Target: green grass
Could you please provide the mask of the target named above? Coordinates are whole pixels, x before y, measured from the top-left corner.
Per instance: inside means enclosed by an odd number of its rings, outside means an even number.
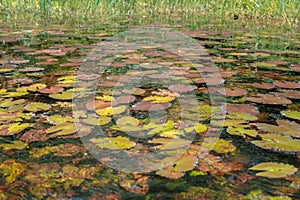
[[[87,20],[109,20],[117,18],[134,19],[175,19],[188,20],[199,19],[212,20],[220,19],[224,20],[233,19],[234,16],[238,16],[239,20],[258,20],[272,23],[277,22],[293,26],[299,24],[300,0],[0,0],[0,18],[5,22],[11,22],[22,21],[33,22],[46,21],[60,23],[68,21],[84,22]]]

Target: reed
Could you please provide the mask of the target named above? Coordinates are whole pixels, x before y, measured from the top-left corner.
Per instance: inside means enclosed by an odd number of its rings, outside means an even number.
[[[300,16],[300,1],[294,0],[87,0],[0,0],[0,16],[3,22],[22,21],[32,22],[45,21],[59,23],[71,21],[84,22],[87,20],[110,20],[115,18],[138,19],[184,19],[188,20],[197,19],[221,19],[226,20],[236,18],[240,20],[263,20],[271,23],[275,21],[292,26],[298,25]]]

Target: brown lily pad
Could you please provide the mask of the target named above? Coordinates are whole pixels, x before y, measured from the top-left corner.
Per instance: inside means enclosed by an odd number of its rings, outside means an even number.
[[[173,85],[169,86],[169,90],[174,91],[172,92],[183,93],[187,93],[195,90],[196,88],[197,90],[197,87],[192,85],[187,85],[175,84],[177,85]]]
[[[266,104],[276,105],[287,104],[292,104],[292,101],[283,97],[278,97],[273,95],[267,94],[263,94],[259,93],[258,95],[257,93],[257,97],[247,97],[246,100],[249,101],[257,103]]]

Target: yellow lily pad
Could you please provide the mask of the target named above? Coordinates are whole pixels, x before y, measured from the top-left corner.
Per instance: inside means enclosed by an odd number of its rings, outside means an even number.
[[[152,101],[154,103],[165,103],[170,102],[176,98],[177,97],[171,96],[151,96],[144,98],[143,101]]]
[[[74,123],[64,122],[66,123],[62,123],[55,126],[53,126],[47,129],[46,132],[48,134],[54,134],[55,136],[59,136],[70,135],[76,133],[77,130],[75,125]]]
[[[28,144],[18,140],[14,141],[11,141],[13,142],[5,144],[0,144],[0,148],[3,148],[5,150],[9,150],[13,149],[20,150],[24,149],[28,147]]]
[[[11,183],[15,181],[19,175],[21,175],[25,169],[25,166],[23,164],[15,162],[14,160],[5,160],[0,166],[0,172],[1,170],[3,174],[7,183]]]
[[[33,102],[25,106],[25,110],[33,112],[44,111],[46,111],[50,109],[52,107],[49,104],[37,102]]]
[[[113,107],[111,106],[101,109],[96,110],[96,113],[101,116],[110,116],[120,114],[124,112],[125,112],[127,107],[124,105],[122,106],[117,106]]]
[[[47,119],[49,123],[57,125],[65,122],[74,122],[74,119],[72,117],[68,116],[54,115],[50,115],[52,116],[48,116]]]
[[[73,92],[69,91],[65,91],[61,93],[57,93],[51,94],[48,96],[54,99],[63,100],[71,100],[73,97]]]
[[[300,120],[300,112],[298,111],[293,111],[288,110],[284,111],[281,111],[281,115],[282,114],[286,117],[293,119]]]
[[[85,123],[90,125],[99,126],[105,125],[111,122],[111,118],[110,117],[102,116],[98,118],[89,116],[87,117],[88,118],[81,120]]]

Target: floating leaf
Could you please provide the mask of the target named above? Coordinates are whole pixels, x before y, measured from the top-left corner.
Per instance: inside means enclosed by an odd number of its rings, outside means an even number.
[[[235,135],[245,137],[247,136],[256,137],[258,133],[257,132],[256,130],[244,129],[246,128],[240,127],[229,127],[227,130],[228,133],[232,135]]]
[[[19,175],[21,175],[25,169],[25,166],[23,164],[16,162],[13,160],[6,160],[0,165],[0,169],[5,177],[5,179],[7,183],[11,183],[15,181]]]
[[[52,107],[49,104],[36,102],[31,102],[33,103],[28,104],[25,106],[25,110],[33,112],[44,111],[46,111],[50,109]]]
[[[77,130],[75,124],[73,123],[65,122],[60,124],[59,124],[55,126],[53,126],[47,129],[46,132],[48,134],[52,134],[56,136],[60,136],[69,135],[76,133]]]
[[[78,145],[72,144],[60,144],[62,145],[54,146],[47,146],[43,148],[32,148],[29,153],[31,154],[33,158],[39,158],[43,156],[48,154],[53,153],[54,156],[71,156],[84,152],[84,147]]]
[[[298,83],[286,81],[276,81],[272,83],[277,86],[277,87],[291,89],[296,89],[300,88],[300,85]]]
[[[104,96],[96,96],[96,99],[99,100],[111,102],[111,101],[115,101],[115,98],[112,96],[106,95],[102,95]]]
[[[286,117],[293,119],[300,120],[300,112],[299,111],[295,111],[288,110],[284,111],[281,111],[281,115],[282,114]]]
[[[28,123],[22,123],[16,122],[18,123],[13,123],[6,125],[4,125],[0,126],[0,135],[5,136],[13,135],[18,133],[29,127],[32,124]]]
[[[123,117],[117,120],[116,123],[119,126],[138,126],[139,124],[139,120],[135,118],[130,116],[125,116],[127,117]]]
[[[257,117],[246,113],[238,112],[232,112],[228,114],[227,115],[226,117],[230,119],[244,120],[251,121],[256,121],[258,118]]]
[[[183,172],[175,172],[173,167],[172,166],[168,166],[164,168],[163,169],[156,172],[156,174],[161,176],[164,177],[172,179],[177,179],[183,177],[185,173]]]
[[[178,159],[175,161],[176,166],[175,164],[174,171],[177,172],[185,172],[193,169],[196,165],[198,161],[197,157],[193,155],[189,155],[185,154],[183,155]]]
[[[173,129],[173,130],[166,131],[159,134],[160,136],[164,137],[173,138],[177,138],[179,136],[184,134],[184,131],[182,130]]]
[[[118,137],[99,138],[94,138],[89,141],[93,142],[96,145],[101,148],[105,148],[115,150],[125,149],[129,149],[135,147],[136,143],[133,142],[128,139],[128,138],[120,136],[116,136]]]
[[[278,104],[282,105],[280,104],[292,104],[292,100],[291,102],[290,100],[283,97],[278,97],[273,95],[267,94],[263,94],[259,93],[258,95],[257,93],[257,97],[247,97],[246,100],[249,101],[257,103],[268,104],[276,105]]]
[[[190,145],[191,143],[191,141],[178,138],[171,139],[167,138],[156,138],[151,141],[152,144],[160,144],[154,147],[157,149],[166,150],[168,150],[181,149],[186,147]]]
[[[196,88],[197,90],[197,87],[192,85],[187,85],[175,84],[177,85],[173,85],[169,86],[169,90],[170,90],[177,93],[187,93],[195,90]]]
[[[232,152],[233,152],[237,149],[236,148],[231,142],[232,141],[227,141],[227,140],[210,137],[206,137],[203,142],[199,142],[199,146],[200,144],[202,148],[206,148],[207,149],[212,150],[220,154],[226,154]]]
[[[206,131],[207,130],[207,126],[204,125],[200,123],[196,123],[196,125],[192,127],[187,128],[183,129],[188,133],[192,132],[194,129],[196,132],[197,133],[201,133]]]
[[[85,123],[90,125],[99,126],[105,125],[111,122],[111,118],[110,117],[102,116],[98,118],[89,116],[87,117],[88,118],[81,120]]]
[[[283,178],[293,174],[296,172],[297,172],[297,168],[291,165],[280,163],[268,162],[266,163],[262,163],[257,165],[250,168],[249,169],[251,170],[258,171],[262,171],[264,172],[259,172],[255,175],[258,176],[270,178]]]
[[[28,144],[18,140],[14,140],[16,141],[12,141],[11,143],[4,144],[0,144],[0,148],[4,148],[2,149],[7,150],[15,149],[20,150],[24,149],[28,147]]]
[[[144,97],[143,101],[151,101],[151,102],[159,104],[160,103],[165,103],[170,102],[176,98],[173,96],[150,96],[145,98]]]
[[[67,91],[60,93],[51,94],[48,96],[54,99],[63,100],[71,100],[73,97],[73,92],[69,91]]]
[[[50,115],[52,116],[48,116],[47,119],[49,122],[49,123],[57,125],[65,122],[74,122],[74,119],[72,117],[68,116],[54,115]]]
[[[19,105],[24,103],[26,101],[23,99],[21,99],[13,101],[13,99],[11,98],[7,99],[2,100],[4,101],[0,101],[0,107],[4,107],[7,108],[15,105]]]
[[[284,151],[291,152],[299,152],[300,150],[300,141],[296,139],[292,139],[291,137],[287,136],[282,136],[274,134],[264,134],[262,135],[261,136],[262,140],[255,140],[250,142],[254,144],[256,144],[255,145],[265,149],[274,150]]]
[[[120,114],[126,111],[127,107],[125,105],[123,106],[118,106],[112,107],[112,106],[101,109],[96,110],[96,113],[101,116],[110,116]]]
[[[270,124],[262,123],[257,123],[257,127],[267,132],[280,134],[281,135],[287,135],[296,137],[300,137],[300,124],[286,120],[276,120],[278,126]]]
[[[63,88],[59,86],[50,86],[50,88],[46,88],[38,89],[37,91],[44,94],[53,94],[58,93],[63,91]]]

